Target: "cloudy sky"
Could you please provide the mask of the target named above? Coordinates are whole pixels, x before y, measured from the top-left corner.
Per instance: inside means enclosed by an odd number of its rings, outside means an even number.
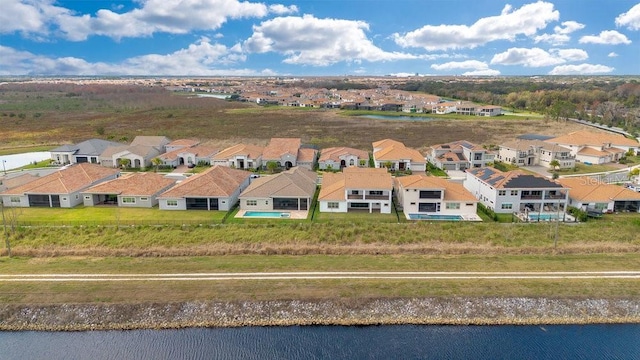
[[[568,0],[546,1],[454,0],[327,0],[267,1],[262,2],[230,0],[131,0],[127,1],[83,0],[0,0],[0,75],[179,75],[198,76],[235,75],[341,75],[560,75],[573,74],[640,75],[640,3],[636,0]]]

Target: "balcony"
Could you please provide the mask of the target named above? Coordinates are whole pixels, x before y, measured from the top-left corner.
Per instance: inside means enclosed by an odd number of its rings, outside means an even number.
[[[521,195],[521,199],[524,200],[540,200],[542,199],[542,195],[532,195],[528,194],[530,195]]]
[[[556,200],[566,199],[566,194],[562,193],[558,194],[547,194],[545,195],[545,199],[558,199]]]
[[[389,200],[389,196],[387,195],[366,195],[365,198],[367,200]]]
[[[356,200],[362,200],[364,198],[363,195],[353,194],[349,194],[348,196],[347,194],[347,199]]]

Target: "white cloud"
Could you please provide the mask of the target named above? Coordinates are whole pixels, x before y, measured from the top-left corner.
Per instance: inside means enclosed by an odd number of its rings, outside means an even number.
[[[100,9],[94,15],[86,14],[77,14],[69,9],[52,5],[55,0],[3,0],[3,7],[0,13],[0,33],[22,32],[28,34],[48,35],[54,32],[71,41],[82,41],[93,35],[100,35],[118,39],[126,37],[144,37],[159,32],[182,34],[195,30],[217,30],[229,19],[266,17],[269,13],[281,14],[294,13],[299,10],[295,5],[287,6],[278,4],[268,5],[236,0],[185,0],[177,1],[155,0],[138,0],[133,3],[141,5],[128,12],[119,13],[109,9]]]
[[[585,25],[574,21],[566,21],[562,22],[561,26],[554,26],[554,34],[542,34],[534,37],[535,43],[541,42],[545,42],[554,45],[561,45],[567,43],[570,39],[569,33],[570,34],[585,27]]]
[[[500,71],[491,69],[485,69],[483,70],[478,70],[470,71],[462,73],[463,76],[495,76],[500,75]]]
[[[506,51],[501,53],[495,54],[491,61],[491,64],[508,65],[522,65],[526,67],[540,67],[556,65],[566,62],[567,61],[542,49],[538,48],[511,48]]]
[[[614,68],[603,65],[583,64],[576,65],[565,65],[557,66],[549,72],[549,75],[579,75],[598,74],[609,73],[615,70]]]
[[[588,59],[588,53],[581,49],[553,49],[549,51],[558,57],[567,61],[580,61]]]
[[[640,3],[634,6],[627,12],[619,15],[615,20],[616,25],[620,27],[626,27],[631,30],[640,30]]]
[[[298,9],[296,5],[285,6],[285,5],[280,4],[276,4],[274,5],[270,5],[269,8],[270,13],[272,13],[278,15],[284,15],[296,13],[298,12]]]
[[[396,43],[403,47],[420,47],[430,51],[437,50],[468,48],[474,48],[492,41],[501,40],[507,40],[514,41],[518,35],[532,36],[539,30],[545,28],[550,22],[559,20],[559,14],[552,3],[539,1],[535,3],[524,5],[520,8],[515,10],[510,5],[506,5],[500,15],[478,19],[472,26],[460,25],[441,25],[437,26],[427,25],[419,29],[404,34],[394,33],[393,37]]]
[[[630,44],[631,42],[625,35],[618,32],[614,30],[606,30],[597,35],[592,35],[584,36],[579,39],[579,43],[607,44],[609,45],[626,44]]]
[[[449,62],[441,64],[435,64],[431,65],[431,69],[442,71],[460,69],[483,70],[489,69],[488,65],[484,62],[476,60],[466,60],[468,61],[453,62]]]
[[[366,22],[336,19],[319,19],[309,14],[302,17],[279,17],[264,22],[254,27],[252,36],[243,43],[243,47],[246,51],[256,53],[276,52],[286,55],[284,63],[295,64],[304,64],[318,66],[325,66],[339,62],[383,61],[407,59],[417,59],[415,55],[396,52],[386,52],[377,47],[367,38],[365,31],[369,31],[369,26]]]
[[[606,56],[611,57],[618,57],[618,54],[614,52],[611,52]]]
[[[53,58],[37,55],[23,51],[19,51],[9,47],[0,46],[0,75],[160,75],[201,75],[205,76],[226,75],[235,75],[244,76],[257,75],[266,76],[275,75],[274,71],[267,69],[261,71],[250,69],[237,69],[232,66],[245,60],[245,56],[241,51],[240,45],[228,48],[223,45],[211,43],[206,37],[185,48],[169,54],[151,54],[130,58],[118,63],[107,63],[101,62],[91,63],[82,59],[70,57]]]

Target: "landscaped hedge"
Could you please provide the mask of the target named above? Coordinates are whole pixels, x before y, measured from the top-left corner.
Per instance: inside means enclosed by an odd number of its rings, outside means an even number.
[[[486,215],[491,219],[494,221],[498,221],[498,217],[496,213],[492,210],[487,207],[481,203],[478,203],[477,207],[479,211],[480,211]]]

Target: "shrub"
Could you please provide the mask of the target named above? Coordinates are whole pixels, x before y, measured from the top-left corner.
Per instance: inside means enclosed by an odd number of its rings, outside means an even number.
[[[580,209],[572,206],[568,206],[567,211],[570,214],[575,217],[578,221],[583,222],[587,221],[588,220],[588,216],[587,212]]]
[[[496,213],[492,210],[487,207],[483,204],[482,203],[478,203],[477,207],[479,211],[480,211],[494,221],[498,221],[498,217]]]

